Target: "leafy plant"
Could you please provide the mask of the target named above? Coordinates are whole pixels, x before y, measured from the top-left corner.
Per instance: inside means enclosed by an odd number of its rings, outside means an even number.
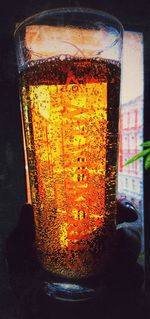
[[[146,170],[150,168],[150,141],[147,141],[143,143],[139,146],[146,148],[146,149],[143,150],[134,156],[126,162],[124,166],[126,166],[132,163],[142,157],[146,158],[145,159],[144,166]]]

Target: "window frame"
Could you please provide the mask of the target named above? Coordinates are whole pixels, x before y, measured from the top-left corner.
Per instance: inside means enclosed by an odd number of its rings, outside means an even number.
[[[138,32],[143,34],[143,54],[144,72],[143,76],[144,82],[144,90],[143,94],[144,98],[143,117],[143,140],[145,141],[150,140],[150,135],[149,114],[149,110],[150,92],[149,87],[150,89],[150,41],[149,37],[150,31],[150,26],[138,25],[131,24],[127,23],[124,23],[124,30],[127,31],[134,32]],[[143,198],[144,220],[144,239],[145,261],[145,288],[147,291],[150,287],[150,210],[150,193],[149,189],[150,181],[150,169],[145,171],[144,166],[144,160],[143,162]]]

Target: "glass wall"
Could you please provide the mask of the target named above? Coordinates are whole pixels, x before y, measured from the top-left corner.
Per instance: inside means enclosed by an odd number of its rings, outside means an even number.
[[[141,255],[143,254],[144,248],[144,224],[143,201],[143,160],[141,159],[125,167],[124,166],[125,162],[142,149],[140,145],[143,141],[143,70],[143,37],[142,33],[132,32],[128,32],[124,32],[123,51],[123,61],[122,78],[121,101],[120,128],[119,160],[119,166],[118,189],[119,197],[124,197],[132,201],[138,209],[139,213],[139,219],[138,224],[141,230],[142,236],[142,250]]]

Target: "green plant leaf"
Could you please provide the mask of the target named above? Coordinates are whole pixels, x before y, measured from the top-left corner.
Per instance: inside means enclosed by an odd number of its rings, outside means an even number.
[[[150,141],[147,141],[143,143],[139,146],[146,147],[150,147]]]
[[[145,163],[144,166],[146,170],[150,168],[150,154],[148,154],[145,159]]]
[[[146,149],[148,150],[144,150],[134,156],[123,165],[126,166],[132,163],[140,158],[145,156],[150,153],[150,149]]]

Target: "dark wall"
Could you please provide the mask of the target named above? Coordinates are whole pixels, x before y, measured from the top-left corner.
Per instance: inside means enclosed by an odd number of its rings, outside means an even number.
[[[0,235],[0,239],[6,238],[15,226],[17,222],[21,205],[25,202],[25,189],[24,166],[21,128],[21,124],[19,108],[18,83],[16,60],[14,46],[13,34],[16,23],[35,13],[48,9],[66,6],[80,6],[94,8],[103,10],[117,17],[122,22],[126,29],[132,29],[144,31],[145,47],[145,139],[150,139],[149,124],[149,101],[150,95],[149,91],[150,85],[150,13],[150,4],[149,0],[143,0],[139,1],[131,0],[122,1],[116,0],[97,0],[65,1],[56,0],[50,1],[39,0],[13,1],[4,0],[0,5],[0,94],[0,168]],[[150,180],[148,173],[145,179],[145,194],[147,209],[149,211],[149,196],[148,187]],[[150,225],[150,217],[147,217],[148,225]],[[3,271],[3,266],[0,266],[0,272]],[[3,285],[6,285],[4,280]]]

